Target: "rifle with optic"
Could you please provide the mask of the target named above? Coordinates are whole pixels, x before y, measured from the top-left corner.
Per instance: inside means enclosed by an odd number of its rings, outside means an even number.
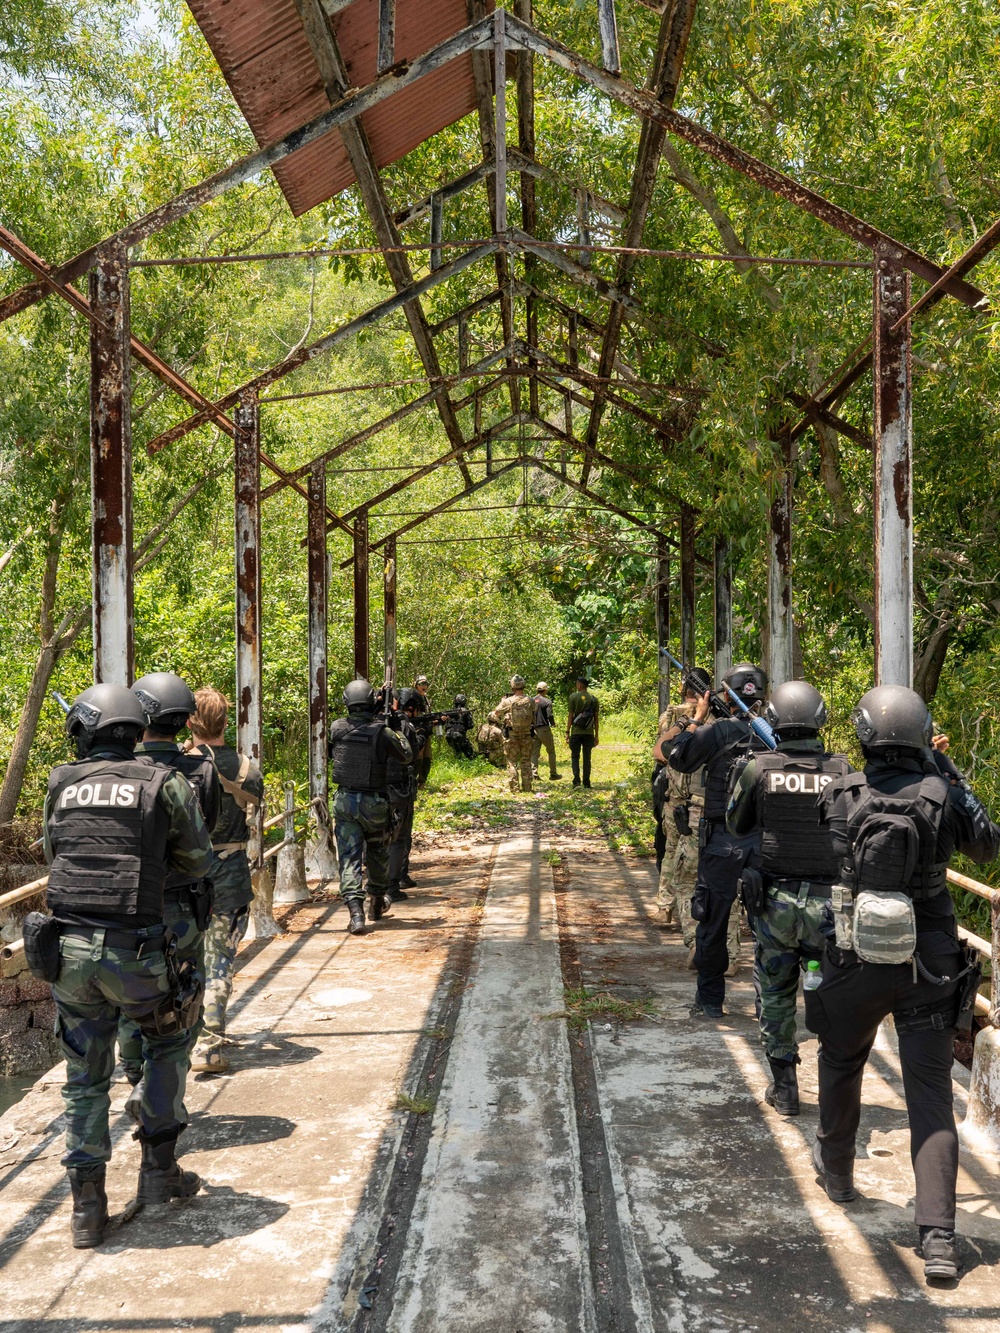
[[[723,682],[724,689],[731,700],[737,705],[752,731],[769,750],[776,750],[779,739],[766,721],[753,712],[732,688],[727,683]],[[731,717],[731,711],[727,704],[725,696],[713,690],[710,694],[710,706],[717,717]],[[660,651],[682,674],[682,680],[691,674],[690,669],[671,654],[668,649],[661,647]]]

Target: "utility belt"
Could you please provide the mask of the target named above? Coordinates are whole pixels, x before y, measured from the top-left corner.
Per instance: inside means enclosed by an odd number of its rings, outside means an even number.
[[[135,952],[137,958],[141,958],[153,953],[163,952],[165,944],[166,927],[155,927],[155,933],[139,940],[137,931],[110,929],[102,927],[70,926],[62,926],[59,933],[61,937],[91,942],[98,931],[103,931],[103,942],[105,946]]]
[[[202,880],[183,885],[170,886],[164,893],[164,914],[170,909],[193,916],[198,929],[203,932],[207,929],[212,913],[213,897],[211,881]]]
[[[912,964],[914,985],[919,975],[942,986],[955,978],[940,978],[929,972],[920,961],[916,953],[917,933],[914,900],[909,894],[897,891],[857,890],[852,885],[834,884],[831,889],[836,947],[844,951],[852,951],[861,961],[890,966]],[[981,966],[975,956],[967,952],[968,966],[959,976],[964,976]]]
[[[218,858],[223,861],[227,860],[238,851],[246,852],[248,845],[247,841],[232,842],[217,844],[213,844],[213,851]]]
[[[785,877],[772,877],[765,872],[763,876],[766,892],[779,891],[801,898],[817,898],[830,899],[832,890],[832,881],[815,881]]]

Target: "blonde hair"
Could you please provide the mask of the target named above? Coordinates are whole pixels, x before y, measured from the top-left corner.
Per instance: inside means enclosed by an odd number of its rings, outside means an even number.
[[[226,727],[230,704],[224,694],[212,687],[207,686],[198,689],[195,693],[197,711],[190,716],[188,723],[189,729],[194,736],[202,740],[223,734]]]

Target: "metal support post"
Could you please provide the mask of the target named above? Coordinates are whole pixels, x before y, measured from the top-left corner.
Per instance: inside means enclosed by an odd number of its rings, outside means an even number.
[[[910,307],[910,275],[902,268],[900,251],[885,243],[875,248],[874,293],[874,501],[875,684],[912,685],[913,656],[912,414],[910,330],[909,320],[893,332],[893,326]]]
[[[592,242],[592,237],[590,219],[590,201],[589,194],[584,190],[579,190],[577,194],[577,211],[578,241],[581,247],[589,247]],[[577,258],[578,264],[583,268],[588,269],[592,267],[592,254],[589,249],[580,249]]]
[[[433,272],[442,266],[442,255],[441,244],[443,236],[443,199],[440,193],[436,193],[431,196],[430,227],[430,267]]]
[[[397,582],[396,547],[396,537],[393,535],[388,538],[383,549],[384,562],[383,579],[384,633],[384,671],[386,680],[395,679],[397,604],[396,596]]]
[[[133,678],[132,474],[131,446],[130,315],[128,252],[122,245],[108,247],[89,276],[89,299],[95,319],[90,328],[91,382],[91,459],[93,575],[93,657],[95,681],[129,685]]]
[[[507,231],[507,148],[506,123],[506,14],[504,8],[497,8],[494,17],[494,80],[495,102],[495,166],[496,188],[496,233],[502,237]]]
[[[655,592],[656,600],[656,624],[658,655],[659,714],[663,713],[670,701],[670,662],[660,650],[670,646],[670,549],[665,536],[661,534],[657,539],[656,574]]]
[[[730,544],[728,539],[720,537],[715,540],[714,559],[714,668],[716,684],[720,682],[733,663],[732,594],[732,572],[730,556]]]
[[[309,754],[309,793],[313,803],[310,820],[310,834],[306,849],[306,876],[324,882],[334,877],[337,869],[329,808],[328,747],[328,560],[326,528],[326,461],[318,460],[311,466],[308,482],[309,499],[307,524],[308,582],[309,719],[310,723]]]
[[[353,596],[354,616],[354,674],[356,679],[369,679],[369,555],[368,508],[362,508],[356,516],[354,528],[353,566],[354,576]]]
[[[619,44],[614,0],[597,0],[599,24],[602,48],[602,61],[604,69],[611,74],[620,74],[620,63]]]
[[[768,640],[767,667],[771,688],[794,677],[793,654],[794,633],[792,609],[792,525],[793,491],[792,442],[787,432],[777,442],[782,452],[782,465],[778,486],[770,507],[769,518],[767,602],[768,610]]]
[[[378,27],[377,72],[379,76],[389,70],[395,63],[395,0],[378,0]]]
[[[696,608],[695,585],[695,510],[685,505],[681,507],[680,528],[681,600],[681,659],[687,667],[695,665],[695,622]]]

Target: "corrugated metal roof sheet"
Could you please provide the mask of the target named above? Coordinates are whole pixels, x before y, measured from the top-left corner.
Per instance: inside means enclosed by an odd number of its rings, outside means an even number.
[[[187,0],[243,114],[260,145],[265,145],[321,113],[329,104],[320,73],[293,0]],[[466,54],[383,102],[361,117],[379,167],[399,159],[426,139],[476,108],[472,58]],[[348,187],[355,179],[340,133],[335,130],[279,163],[273,172],[296,217]],[[466,0],[396,0],[396,60],[413,59],[468,25]],[[379,0],[356,0],[331,19],[352,86],[361,88],[375,79]]]

